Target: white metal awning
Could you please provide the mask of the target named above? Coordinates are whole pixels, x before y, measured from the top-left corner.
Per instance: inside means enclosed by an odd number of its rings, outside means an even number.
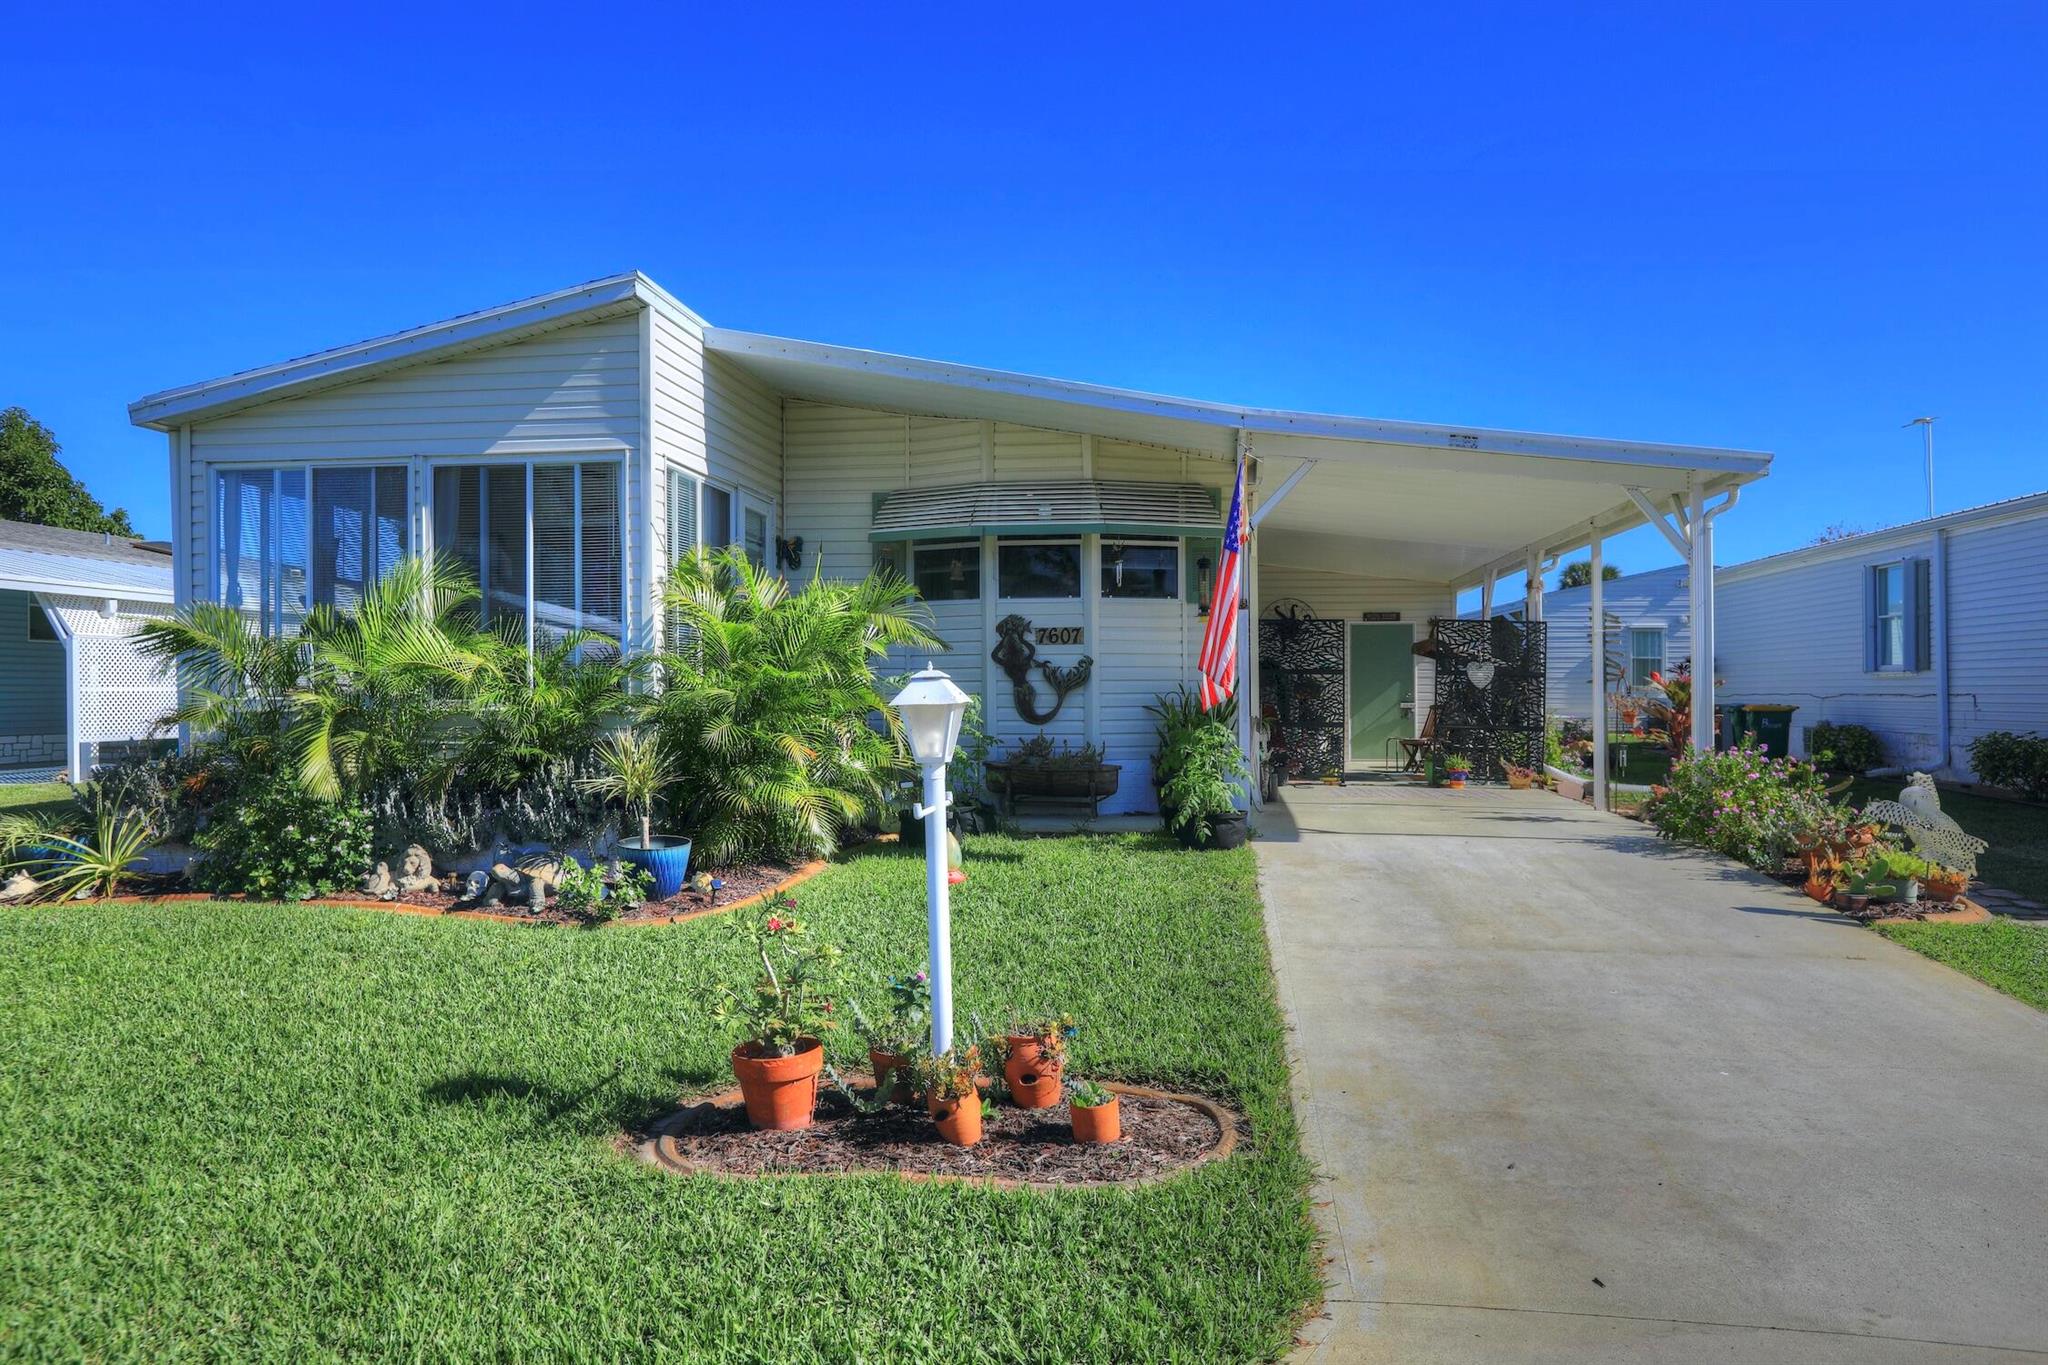
[[[1030,482],[993,482],[898,490],[883,497],[875,509],[870,539],[874,541],[930,540],[962,536],[1035,534],[1214,535],[1221,530],[1221,516],[1215,491],[1200,485],[1090,480],[1059,480]]]

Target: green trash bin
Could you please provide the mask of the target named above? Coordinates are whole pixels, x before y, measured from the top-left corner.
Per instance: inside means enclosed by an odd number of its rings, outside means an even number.
[[[1777,704],[1748,704],[1734,709],[1734,738],[1739,741],[1742,736],[1752,733],[1770,757],[1784,757],[1790,753],[1791,716],[1798,709],[1795,705]]]

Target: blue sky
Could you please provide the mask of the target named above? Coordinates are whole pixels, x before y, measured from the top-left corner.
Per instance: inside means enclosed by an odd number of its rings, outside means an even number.
[[[644,269],[708,318],[734,326],[1200,397],[1390,417],[1769,449],[1777,470],[1719,528],[1723,563],[1802,544],[1831,521],[1876,528],[1921,514],[1917,413],[1938,413],[1939,506],[1949,509],[2048,487],[2048,6],[1855,5],[1360,9],[1036,7],[1013,14],[719,6],[506,8],[487,24],[421,4],[339,20],[293,9],[102,12],[87,27],[45,8],[13,16],[0,62],[0,132],[13,187],[0,211],[0,404],[20,403],[57,430],[73,468],[149,533],[167,532],[163,438],[127,426],[124,405],[141,394],[630,268]],[[1647,529],[1610,550],[1629,569],[1672,558]]]

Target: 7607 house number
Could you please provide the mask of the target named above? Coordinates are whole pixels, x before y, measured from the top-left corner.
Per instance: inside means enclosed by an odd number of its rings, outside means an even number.
[[[1042,646],[1066,646],[1083,644],[1084,628],[1080,626],[1047,626],[1034,628],[1035,643]]]

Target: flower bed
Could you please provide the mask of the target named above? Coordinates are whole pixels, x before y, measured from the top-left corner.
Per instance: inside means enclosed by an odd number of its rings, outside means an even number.
[[[1118,1094],[1123,1136],[1114,1143],[1074,1142],[1065,1106],[1031,1110],[996,1104],[984,1122],[984,1139],[970,1147],[941,1140],[924,1108],[891,1105],[863,1115],[843,1097],[827,1090],[809,1127],[783,1131],[751,1128],[737,1090],[710,1098],[670,1114],[635,1146],[645,1161],[675,1172],[737,1175],[895,1173],[913,1177],[972,1180],[1040,1187],[1147,1183],[1228,1154],[1236,1147],[1238,1119],[1229,1110],[1207,1099],[1112,1083],[1105,1088]],[[849,1078],[865,1090],[872,1090],[872,1077]]]

